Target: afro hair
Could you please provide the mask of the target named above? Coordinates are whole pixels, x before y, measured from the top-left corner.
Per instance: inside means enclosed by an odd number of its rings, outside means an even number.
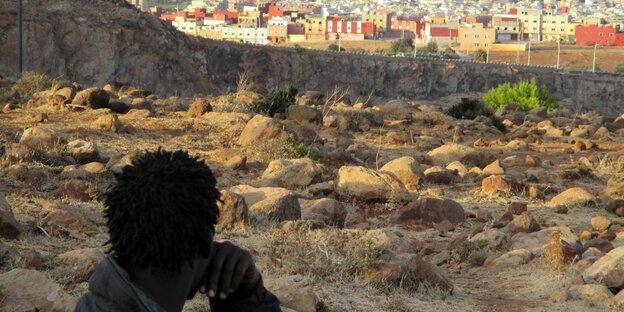
[[[105,215],[109,232],[110,252],[121,261],[140,268],[149,268],[166,272],[178,272],[184,263],[198,257],[209,257],[210,250],[219,213],[217,203],[222,196],[216,188],[216,180],[210,168],[196,157],[192,157],[185,151],[170,152],[159,149],[154,152],[147,152],[139,157],[130,165],[123,168],[122,172],[115,175],[116,182],[105,195]]]

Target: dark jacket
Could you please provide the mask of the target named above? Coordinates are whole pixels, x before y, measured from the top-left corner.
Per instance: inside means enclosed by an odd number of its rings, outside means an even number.
[[[107,256],[98,266],[89,281],[89,292],[80,299],[74,311],[81,312],[108,312],[125,311],[148,312],[165,312],[165,310],[161,307],[143,291],[133,284],[125,270],[112,257]],[[255,289],[245,294],[233,294],[225,300],[210,299],[211,312],[272,312],[281,311],[278,299],[263,287],[262,279],[261,279]]]

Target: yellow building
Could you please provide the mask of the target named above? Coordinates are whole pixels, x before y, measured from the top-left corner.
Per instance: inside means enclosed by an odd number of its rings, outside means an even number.
[[[475,51],[480,49],[485,50],[489,49],[491,45],[495,42],[496,38],[496,29],[489,27],[484,27],[479,23],[477,24],[464,24],[460,25],[459,30],[459,36],[458,40],[460,44],[460,49],[463,51]]]
[[[261,16],[259,11],[248,11],[240,14],[238,18],[238,24],[245,28],[256,28],[261,27]]]
[[[310,16],[305,19],[304,25],[304,29],[305,39],[309,41],[322,41],[326,40],[326,18],[319,16]]]
[[[376,32],[385,32],[389,30],[391,23],[391,17],[393,13],[392,11],[384,10],[378,10],[373,12],[369,11],[362,14],[362,22],[372,22],[375,24]]]
[[[570,31],[569,24],[573,23],[568,15],[559,15],[548,12],[543,15],[542,20],[542,35],[541,37],[543,41],[556,41],[560,39],[565,41],[569,41],[573,40],[574,33],[570,36],[569,29]]]
[[[542,16],[543,11],[540,9],[532,9],[522,8],[518,10],[518,16],[523,24],[524,33],[528,38],[529,40],[538,41],[542,40],[541,36],[542,32]]]

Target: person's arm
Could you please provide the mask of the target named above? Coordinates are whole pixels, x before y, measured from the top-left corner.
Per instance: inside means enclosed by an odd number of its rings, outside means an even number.
[[[211,311],[216,312],[268,312],[281,311],[279,300],[264,287],[260,274],[256,268],[251,254],[247,251],[229,242],[219,243],[215,242],[212,247],[210,264],[207,271],[207,275],[204,289],[210,299]]]

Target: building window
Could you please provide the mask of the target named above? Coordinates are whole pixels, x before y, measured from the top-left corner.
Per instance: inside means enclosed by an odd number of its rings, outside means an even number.
[[[614,37],[614,34],[612,33],[608,35],[610,36],[608,37]]]
[[[602,37],[603,37],[603,33],[599,33],[599,36]]]
[[[475,45],[474,43],[475,47],[479,47],[479,43],[475,43]]]

